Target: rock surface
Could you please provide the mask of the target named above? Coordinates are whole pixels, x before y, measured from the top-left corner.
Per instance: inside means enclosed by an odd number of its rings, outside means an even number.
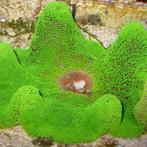
[[[137,5],[135,4],[131,5],[119,3],[113,3],[109,4],[105,3],[99,3],[95,1],[78,0],[77,6],[76,21],[80,27],[85,36],[90,39],[99,40],[106,48],[111,45],[111,43],[115,40],[117,33],[124,24],[128,22],[136,20],[142,22],[147,26],[147,4],[141,5]],[[1,0],[0,3],[0,42],[10,42],[13,47],[24,48],[28,47],[31,37],[33,33],[36,22],[41,11],[47,3],[56,0],[38,0],[40,1],[32,0],[33,1],[25,0]],[[66,0],[57,0],[60,1],[68,1]]]
[[[139,138],[129,139],[115,138],[111,136],[107,135],[106,135],[104,136],[103,136],[99,139],[94,142],[86,144],[82,144],[70,145],[57,144],[53,143],[53,145],[46,145],[48,146],[55,147],[147,147],[147,135],[143,135]],[[15,127],[11,129],[1,130],[0,131],[0,147],[33,147],[46,146],[42,144],[38,145],[37,146],[37,142],[34,146],[33,141],[34,143],[33,138],[28,137],[26,133],[19,127]]]

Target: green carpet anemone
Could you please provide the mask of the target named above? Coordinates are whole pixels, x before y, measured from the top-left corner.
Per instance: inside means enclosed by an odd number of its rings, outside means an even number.
[[[29,135],[34,137],[51,138],[56,142],[70,144],[77,143],[90,142],[107,133],[115,136],[126,137],[135,137],[140,135],[144,130],[145,120],[147,115],[143,115],[140,119],[137,114],[144,112],[140,108],[140,100],[144,92],[144,86],[146,79],[146,70],[145,66],[147,49],[147,33],[143,26],[136,22],[128,24],[123,28],[118,37],[112,46],[106,50],[101,44],[87,39],[81,34],[80,30],[75,23],[72,17],[70,10],[65,3],[58,2],[54,2],[48,4],[43,10],[36,25],[29,49],[22,50],[20,49],[14,49],[9,45],[5,43],[0,44],[0,104],[0,128],[6,128],[18,125],[21,125]],[[81,87],[87,84],[82,81],[69,85],[70,83],[66,83],[70,90],[62,89],[59,84],[59,79],[65,75],[72,72],[85,73],[89,76],[92,82],[92,86],[90,90],[90,95],[82,93],[76,93],[71,90],[75,84],[79,91]],[[74,80],[73,76],[70,80]],[[80,73],[79,78],[75,76],[79,81]]]

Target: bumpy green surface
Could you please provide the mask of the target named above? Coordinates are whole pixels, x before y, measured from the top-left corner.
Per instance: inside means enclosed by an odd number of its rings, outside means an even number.
[[[54,2],[47,5],[40,16],[36,26],[35,32],[32,39],[30,47],[28,50],[22,50],[18,49],[12,50],[10,46],[6,44],[0,44],[0,66],[1,70],[0,75],[1,80],[0,95],[0,128],[13,126],[16,125],[22,125],[29,135],[35,136],[52,138],[55,142],[66,143],[76,143],[93,141],[94,140],[103,134],[108,133],[119,136],[126,137],[130,137],[139,136],[143,130],[143,125],[138,122],[134,117],[134,107],[139,101],[143,92],[145,77],[141,75],[146,75],[144,68],[145,58],[147,46],[147,33],[141,24],[135,23],[128,24],[124,27],[115,43],[109,49],[105,51],[101,45],[92,41],[86,40],[77,27],[72,18],[69,8],[63,3],[58,3]],[[58,84],[58,79],[63,75],[71,71],[83,71],[89,74],[93,80],[92,96],[89,97],[85,95],[62,91]]]
[[[100,96],[109,93],[114,95],[118,97],[121,101],[123,106],[123,115],[122,122],[120,126],[115,128],[112,128],[112,132],[114,135],[127,137],[128,136],[132,137],[131,136],[139,134],[139,133],[142,129],[141,125],[137,123],[133,115],[134,111],[134,107],[140,99],[143,93],[144,86],[145,76],[140,76],[145,71],[146,65],[145,67],[147,56],[147,31],[145,31],[144,27],[137,23],[133,23],[126,25],[120,33],[117,39],[114,44],[110,47],[109,51],[101,58],[96,62],[94,69],[95,70],[97,74],[96,79],[97,83],[95,87],[95,91],[100,94],[98,95]]]
[[[19,63],[17,58],[14,52],[11,47],[7,44],[1,44],[0,47],[0,82],[0,127],[5,126],[7,122],[6,121],[5,115],[8,105],[9,107],[10,101],[11,99],[13,94],[17,91],[17,89],[25,83],[24,78],[25,77],[24,75],[25,71],[21,66]]]
[[[135,117],[137,120],[145,125],[145,129],[146,129],[145,131],[147,131],[147,87],[147,83],[146,81],[145,86],[144,90],[145,88],[143,96],[137,104],[135,105],[134,112]]]

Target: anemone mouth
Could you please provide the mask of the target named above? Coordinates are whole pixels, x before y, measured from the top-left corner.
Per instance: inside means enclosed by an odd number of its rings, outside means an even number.
[[[87,94],[86,95],[91,93],[93,84],[92,79],[90,75],[84,72],[78,71],[74,71],[67,73],[60,77],[59,80],[59,85],[61,89],[67,91],[71,91],[75,93],[83,94]]]

